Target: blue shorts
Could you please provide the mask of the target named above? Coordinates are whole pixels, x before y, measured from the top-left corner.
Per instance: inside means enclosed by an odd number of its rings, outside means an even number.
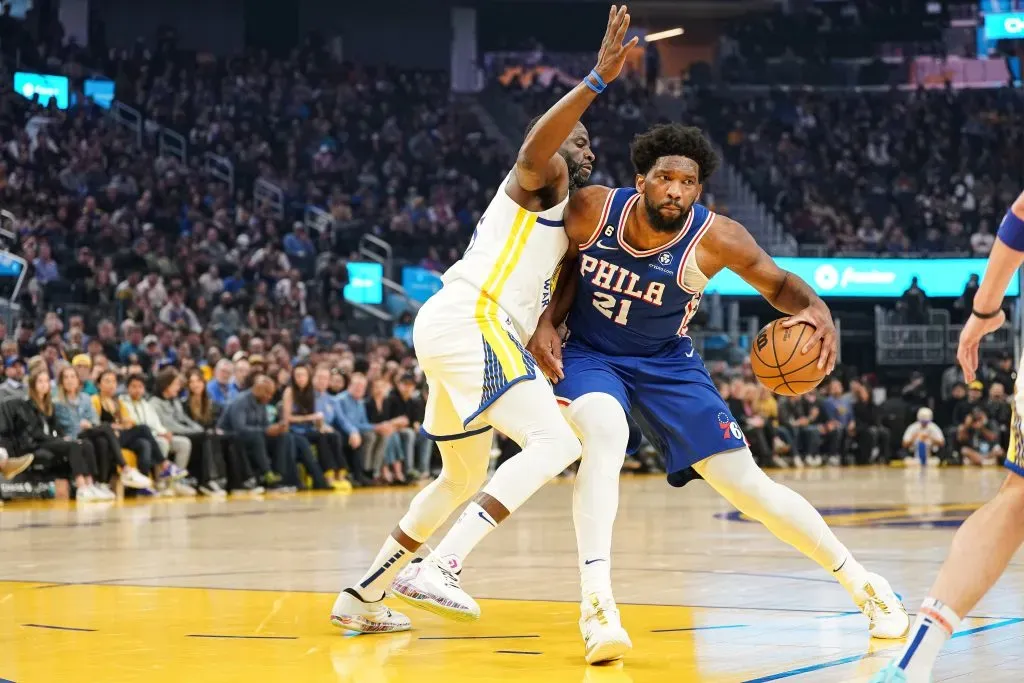
[[[628,416],[635,409],[653,432],[648,435],[663,455],[669,476],[715,454],[748,446],[743,434],[689,339],[684,337],[669,349],[651,357],[612,356],[570,340],[563,350],[563,367],[565,378],[554,386],[555,393],[564,405],[588,393],[606,393],[615,398]],[[634,450],[639,441],[635,424],[631,424],[630,446]]]

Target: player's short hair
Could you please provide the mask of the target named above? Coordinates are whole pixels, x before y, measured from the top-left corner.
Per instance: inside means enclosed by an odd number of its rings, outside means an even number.
[[[684,156],[698,163],[700,183],[702,183],[713,174],[720,164],[719,158],[711,143],[698,128],[675,123],[654,125],[649,131],[636,135],[631,144],[631,159],[638,174],[646,175],[661,157],[672,156]]]

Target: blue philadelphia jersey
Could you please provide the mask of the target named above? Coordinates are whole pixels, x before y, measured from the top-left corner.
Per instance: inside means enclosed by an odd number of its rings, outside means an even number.
[[[569,336],[562,354],[564,378],[555,385],[555,393],[563,406],[588,393],[603,393],[614,397],[628,416],[639,414],[647,425],[650,439],[664,456],[670,483],[681,486],[689,477],[679,476],[695,463],[715,454],[747,446],[745,438],[685,332],[699,304],[705,280],[694,262],[695,246],[714,222],[715,214],[695,203],[678,235],[663,247],[642,252],[631,247],[624,240],[626,218],[641,199],[634,189],[613,189],[605,203],[601,219],[588,243],[580,246],[577,293],[568,318]],[[639,430],[633,422],[629,449],[638,446]],[[690,284],[703,283],[691,290],[685,286],[688,267],[694,274]]]
[[[702,291],[690,291],[684,285],[685,270],[688,260],[692,261],[696,244],[712,225],[716,215],[701,204],[694,204],[683,227],[675,238],[662,247],[645,251],[636,250],[626,242],[624,236],[626,220],[631,211],[644,209],[639,205],[640,195],[633,188],[620,188],[609,192],[598,226],[589,242],[580,246],[578,291],[567,320],[570,337],[606,354],[630,356],[647,356],[673,345],[686,335],[687,328],[700,303]]]

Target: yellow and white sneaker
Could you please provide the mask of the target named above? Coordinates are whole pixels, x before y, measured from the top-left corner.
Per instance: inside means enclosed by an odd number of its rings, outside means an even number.
[[[581,602],[581,616],[579,623],[586,649],[585,658],[588,664],[597,664],[619,660],[632,649],[632,643],[621,623],[620,613],[611,595],[589,594]]]
[[[863,586],[855,591],[853,595],[854,600],[860,610],[869,619],[869,632],[872,637],[883,639],[899,639],[905,637],[909,631],[911,623],[905,607],[884,578],[874,573],[869,573]]]
[[[346,588],[338,596],[331,612],[330,620],[333,625],[344,630],[360,633],[389,633],[407,631],[411,629],[411,620],[403,614],[390,610],[383,602],[383,598],[375,602],[365,602],[352,588]]]

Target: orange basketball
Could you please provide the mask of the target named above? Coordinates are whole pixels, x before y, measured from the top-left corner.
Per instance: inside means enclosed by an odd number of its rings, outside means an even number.
[[[781,325],[783,318],[768,324],[758,333],[750,353],[752,371],[763,386],[777,394],[787,396],[801,395],[815,388],[824,379],[826,370],[817,367],[821,348],[820,340],[805,354],[800,353],[802,348],[814,333],[814,327],[805,323],[799,323],[788,328]]]

